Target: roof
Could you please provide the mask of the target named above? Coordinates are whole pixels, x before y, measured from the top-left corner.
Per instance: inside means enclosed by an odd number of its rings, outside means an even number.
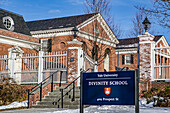
[[[3,29],[8,30],[4,25],[2,19],[3,21],[3,17],[7,17],[7,16],[11,17],[14,22],[14,28],[13,32],[19,33],[27,35],[31,35],[29,29],[26,24],[23,18],[24,17],[15,13],[10,12],[0,8],[0,28]]]
[[[154,39],[155,43],[156,42],[164,35],[156,35]]]
[[[118,39],[119,41],[119,45],[118,43],[116,48],[119,49],[123,49],[127,48],[125,49],[130,48],[136,48],[137,46],[137,45],[139,38],[137,37],[135,38],[128,38],[122,39]]]
[[[96,14],[98,13],[92,13],[94,14],[89,14],[81,15],[73,16],[58,18],[49,19],[41,20],[32,21],[26,22],[27,26],[29,27],[30,31],[37,31],[42,30],[57,29],[64,28],[73,27],[78,25],[86,20],[90,18]]]
[[[134,38],[128,38],[122,39],[118,39],[119,41],[119,45],[118,43],[116,48],[119,49],[126,49],[133,48],[137,48],[139,39],[138,37]],[[154,39],[155,43],[156,42],[164,35],[156,35]]]

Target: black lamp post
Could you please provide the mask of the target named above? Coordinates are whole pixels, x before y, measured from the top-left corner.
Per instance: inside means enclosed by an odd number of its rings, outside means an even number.
[[[149,28],[151,23],[149,21],[147,17],[146,17],[144,21],[142,23],[145,30],[145,32],[147,32]]]
[[[77,36],[77,34],[79,31],[76,26],[71,30],[75,33],[73,35],[74,37],[75,40]]]

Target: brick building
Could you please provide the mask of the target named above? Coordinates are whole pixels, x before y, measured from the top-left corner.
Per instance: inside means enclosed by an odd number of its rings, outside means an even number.
[[[114,71],[118,68],[122,68],[127,67],[132,70],[137,68],[137,49],[139,45],[139,53],[140,59],[139,64],[140,68],[141,88],[148,89],[151,87],[154,87],[155,82],[163,82],[163,84],[169,85],[170,75],[170,59],[169,61],[170,52],[169,45],[166,39],[163,35],[155,36],[152,35],[147,32],[135,38],[117,39],[116,37],[104,19],[99,13],[93,14],[89,14],[74,16],[59,18],[50,19],[25,22],[22,16],[17,14],[13,13],[0,9],[0,19],[3,21],[0,21],[0,53],[1,57],[0,58],[1,63],[0,66],[1,75],[8,74],[15,79],[20,83],[24,82],[29,83],[35,83],[40,82],[52,72],[57,70],[61,70],[65,71],[65,82],[70,82],[79,76],[82,69],[86,70],[91,67],[93,67],[96,63],[94,56],[97,54],[97,65],[94,69],[99,72],[106,71]],[[74,38],[72,29],[76,26],[79,32],[75,38]],[[98,53],[94,53],[95,47],[98,51]],[[14,62],[16,62],[16,66],[14,69],[13,66]],[[35,82],[24,80],[27,78]],[[96,45],[93,43],[96,42]]]

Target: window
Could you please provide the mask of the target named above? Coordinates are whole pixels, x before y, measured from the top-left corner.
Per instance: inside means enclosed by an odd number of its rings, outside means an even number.
[[[95,26],[94,29],[94,33],[99,33],[99,30],[97,26]]]
[[[99,47],[96,45],[97,52],[95,52],[95,48],[93,46],[92,55],[92,59],[95,60],[95,55],[97,57],[96,60],[98,60],[99,56],[98,55]]]
[[[82,43],[82,48],[84,52],[87,52],[87,47],[86,42],[82,41],[83,45]]]
[[[133,64],[133,55],[123,55],[122,58],[122,64]]]
[[[12,18],[8,16],[7,17],[3,17],[3,23],[6,28],[11,31],[15,30],[14,29],[14,22]]]
[[[51,41],[53,40],[49,39],[42,39],[41,42],[42,47],[42,51],[47,52],[51,52],[51,45],[52,47]]]
[[[104,62],[104,71],[109,71],[109,67],[110,63],[109,65],[109,59],[110,49],[108,47],[105,51]]]
[[[66,45],[64,42],[61,42],[60,45],[60,49],[65,49]]]

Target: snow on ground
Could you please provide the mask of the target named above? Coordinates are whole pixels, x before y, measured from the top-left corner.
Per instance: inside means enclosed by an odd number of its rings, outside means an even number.
[[[133,106],[126,106],[112,105],[106,106],[107,105],[103,106],[92,106],[84,109],[84,113],[135,113],[135,107]],[[170,108],[169,108],[165,107],[167,108],[153,107],[155,108],[151,107],[143,107],[141,108],[140,106],[140,113],[152,113],[150,112],[155,113],[170,113]],[[52,113],[79,113],[79,109],[75,109],[77,110],[67,110],[59,111],[49,112]],[[48,111],[47,113],[49,113]]]
[[[26,101],[20,102],[16,101],[8,105],[0,106],[0,110],[5,109],[16,108],[23,107],[27,107],[27,105],[28,101]]]
[[[84,109],[84,113],[135,113],[135,106],[129,106],[111,105],[108,106],[106,105],[102,106],[91,106],[87,108]],[[170,107],[153,107],[153,104],[155,103],[152,102],[148,104],[146,104],[146,99],[140,99],[139,103],[140,107],[140,113],[151,113],[149,112],[158,113],[170,113]],[[79,109],[75,109],[77,110],[71,110],[55,111],[51,113],[79,113]]]
[[[135,107],[133,106],[128,106],[112,105],[105,105],[103,106],[91,106],[84,109],[84,113],[135,113]],[[140,107],[140,113],[170,113],[170,107],[153,107],[153,102],[152,102],[148,104],[146,104],[146,99],[140,99],[139,103]],[[4,111],[4,113],[17,113],[15,112],[21,113],[25,112],[26,113],[79,113],[79,109],[69,110],[71,109],[67,110],[61,110],[60,108],[60,110],[56,108],[56,110],[52,111],[49,110],[51,109],[44,109],[43,111],[43,108],[39,109],[33,108],[35,109],[28,109],[16,110],[18,111],[14,110]],[[0,106],[0,109],[16,108],[19,107],[27,107],[27,101],[23,101],[25,102],[14,102],[9,105],[4,106]]]

